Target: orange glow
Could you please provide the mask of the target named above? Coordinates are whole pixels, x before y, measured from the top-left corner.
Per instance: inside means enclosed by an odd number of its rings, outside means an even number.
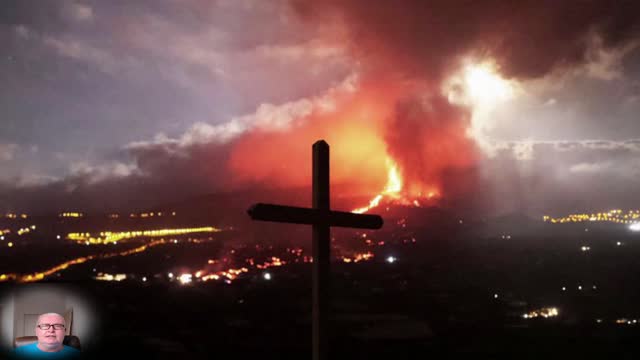
[[[309,184],[311,179],[310,146],[318,139],[323,138],[331,145],[331,182],[335,184],[356,182],[372,189],[380,186],[384,181],[384,160],[386,156],[383,143],[375,131],[363,122],[345,122],[336,124],[332,132],[315,123],[308,126],[308,130],[300,130],[295,136],[285,133],[270,134],[258,133],[247,136],[237,148],[230,160],[230,165],[238,176],[238,181],[264,181],[276,187],[291,186],[304,186]],[[257,160],[249,160],[256,157],[260,153]]]
[[[243,273],[248,273],[249,269],[245,267],[240,268],[236,269],[233,268],[216,272],[211,274],[203,275],[199,277],[201,281],[216,280],[220,280],[221,278],[225,278],[229,280],[235,280],[239,275]],[[198,272],[203,273],[203,270],[199,270]]]
[[[339,184],[349,186],[353,195],[368,195],[376,192],[385,185],[387,170],[385,164],[388,157],[384,137],[384,120],[392,115],[395,100],[403,91],[403,85],[386,82],[369,83],[354,93],[341,93],[332,95],[333,111],[315,111],[303,118],[293,120],[287,130],[276,130],[263,128],[255,129],[243,136],[234,145],[227,165],[235,176],[233,186],[241,186],[248,183],[259,183],[274,187],[294,187],[309,186],[311,179],[311,167],[310,156],[311,144],[320,139],[326,140],[331,147],[331,185]]]

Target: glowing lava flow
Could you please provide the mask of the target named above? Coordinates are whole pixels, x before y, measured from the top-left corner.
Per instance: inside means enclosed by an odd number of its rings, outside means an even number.
[[[342,256],[341,258],[344,263],[357,263],[361,261],[367,261],[373,259],[374,255],[372,252],[368,252],[364,253],[358,253],[351,257]]]
[[[390,198],[403,205],[413,205],[417,207],[421,207],[421,205],[417,198],[412,201],[401,195],[401,192],[403,188],[403,182],[396,164],[389,158],[387,158],[388,176],[387,184],[382,192],[374,197],[370,202],[368,206],[363,207],[352,210],[353,213],[362,214],[378,206],[383,198],[386,197]],[[426,199],[431,199],[438,195],[437,191],[432,190],[427,193]]]
[[[178,279],[185,278],[190,280],[180,282],[184,285],[196,280],[201,282],[205,282],[211,280],[223,280],[228,284],[235,280],[244,273],[247,273],[258,270],[266,270],[273,267],[280,267],[292,263],[298,263],[301,259],[303,263],[312,263],[313,259],[310,256],[302,255],[302,249],[287,249],[287,253],[293,254],[293,259],[287,260],[281,259],[280,257],[274,256],[269,257],[259,264],[252,258],[248,258],[244,260],[248,265],[242,267],[216,271],[211,273],[206,268],[198,270],[194,273],[183,273]],[[355,263],[372,260],[374,256],[373,252],[368,251],[364,253],[354,253],[351,257],[343,256],[338,258],[345,263]],[[218,260],[209,259],[207,263],[211,265],[226,263],[229,265],[228,258],[224,258],[222,261]]]
[[[384,196],[396,196],[401,191],[402,187],[402,180],[397,169],[397,165],[388,158],[387,160],[388,172],[388,179],[387,183],[383,192],[377,195],[370,201],[368,206],[357,208],[351,212],[360,214],[368,211],[373,208],[377,207]]]

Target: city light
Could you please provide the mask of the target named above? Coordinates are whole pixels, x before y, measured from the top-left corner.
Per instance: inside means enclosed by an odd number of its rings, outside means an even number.
[[[98,275],[94,278],[95,280],[104,281],[116,281],[118,282],[126,279],[128,275],[124,274],[116,274],[102,273],[98,273]]]
[[[59,217],[68,218],[79,218],[84,216],[84,214],[79,212],[65,212],[59,214]]]
[[[533,310],[527,313],[523,314],[523,318],[526,319],[531,319],[540,317],[545,318],[557,317],[559,315],[559,311],[558,308],[554,307],[547,307],[539,309]]]
[[[130,213],[129,216],[131,218],[139,218],[146,219],[156,217],[160,217],[164,216],[164,212],[143,212],[139,213]],[[114,213],[109,215],[109,217],[115,219],[120,217],[120,215],[116,213]],[[176,216],[176,212],[171,212],[171,216]]]
[[[268,273],[264,273],[263,276],[263,278],[266,280],[271,280],[272,277],[270,273],[266,272]]]
[[[389,256],[386,258],[386,262],[392,264],[398,260],[393,256]]]
[[[188,284],[192,282],[192,274],[188,273],[184,273],[179,276],[178,279],[182,285],[187,284]]]
[[[199,227],[197,228],[160,229],[152,230],[130,231],[113,232],[109,231],[101,232],[98,237],[94,237],[89,233],[69,233],[66,237],[67,239],[79,242],[84,242],[90,244],[102,244],[115,243],[122,240],[126,240],[138,237],[156,237],[173,236],[197,233],[210,233],[222,231],[214,227]],[[173,243],[177,243],[176,239]]]
[[[586,214],[587,213],[579,214],[572,214],[562,217],[555,218],[548,215],[543,216],[543,221],[553,223],[568,223],[591,222],[607,222],[636,225],[636,229],[631,231],[640,231],[640,210],[632,210],[624,211],[620,209],[616,209],[606,212],[602,212]]]
[[[165,240],[156,240],[144,245],[124,251],[97,255],[92,255],[76,258],[62,263],[44,271],[26,275],[10,274],[5,278],[0,280],[0,281],[15,280],[22,283],[28,283],[42,280],[46,277],[64,270],[71,266],[87,262],[88,261],[96,259],[103,259],[121,256],[127,256],[145,251],[149,248],[165,243]]]
[[[10,219],[17,219],[18,217],[18,214],[14,213],[8,213],[3,217]],[[27,219],[28,217],[28,215],[26,214],[20,214],[19,217],[22,219]]]

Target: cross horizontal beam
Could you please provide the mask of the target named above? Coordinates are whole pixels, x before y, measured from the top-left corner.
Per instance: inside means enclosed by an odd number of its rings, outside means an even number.
[[[324,224],[335,227],[345,227],[365,229],[380,229],[384,223],[382,219],[379,215],[360,214],[338,211],[326,211],[308,208],[258,203],[249,208],[248,213],[253,220],[303,224]]]

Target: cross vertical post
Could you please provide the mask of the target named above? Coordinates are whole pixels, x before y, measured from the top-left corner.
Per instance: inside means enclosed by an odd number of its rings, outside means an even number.
[[[321,140],[313,144],[312,159],[312,208],[306,208],[272,204],[256,203],[247,210],[248,214],[253,220],[312,225],[312,255],[313,259],[312,270],[312,360],[328,360],[328,339],[330,303],[330,284],[329,280],[330,268],[330,247],[331,241],[330,226],[366,229],[380,229],[383,225],[383,219],[377,215],[355,213],[331,210],[330,206],[329,167],[329,146],[325,141]]]
[[[327,329],[329,318],[329,292],[330,238],[330,229],[328,221],[322,221],[312,225],[312,253],[313,259],[312,270],[312,325],[312,348],[313,360],[326,360],[328,355]],[[313,144],[312,153],[312,208],[319,212],[328,214],[330,209],[329,168],[329,146],[325,141],[321,140]]]

